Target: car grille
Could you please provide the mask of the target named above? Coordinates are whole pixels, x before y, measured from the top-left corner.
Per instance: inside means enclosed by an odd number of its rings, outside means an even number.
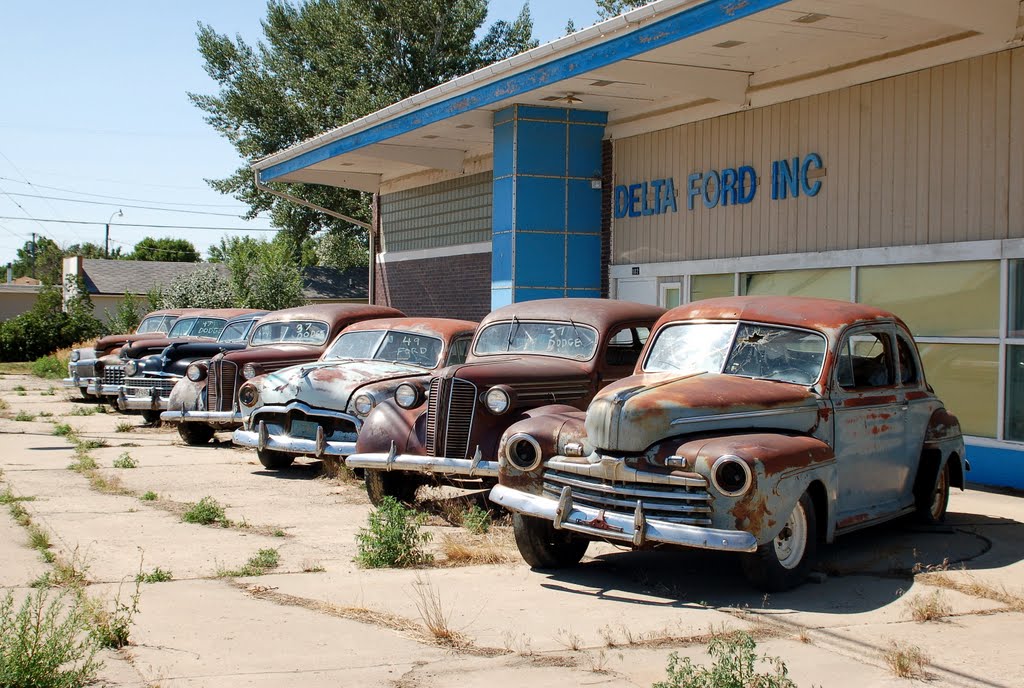
[[[125,375],[123,365],[108,365],[103,368],[102,384],[107,385],[115,385],[119,386],[123,384],[125,379]]]
[[[235,393],[237,386],[238,369],[236,364],[221,360],[210,361],[208,372],[207,395],[207,411],[231,411],[234,407]]]
[[[293,409],[285,413],[273,412],[255,413],[252,418],[252,425],[255,426],[261,420],[270,425],[277,425],[284,429],[285,433],[291,436],[297,436],[292,431],[292,422],[297,421],[302,421],[314,423],[322,427],[326,438],[330,440],[355,440],[358,431],[355,422],[348,418],[313,413],[308,414],[300,410]],[[314,437],[307,437],[308,440]]]
[[[634,514],[637,502],[642,502],[645,515],[649,518],[676,523],[695,525],[711,525],[711,507],[706,481],[698,478],[687,478],[687,485],[669,483],[670,476],[655,473],[636,471],[636,482],[614,482],[592,476],[548,468],[544,473],[543,490],[544,495],[557,500],[565,486],[571,487],[574,503],[630,516]]]
[[[125,390],[125,394],[130,397],[147,397],[151,396],[153,388],[159,390],[160,395],[165,397],[169,396],[178,378],[159,378],[142,376],[140,377],[130,377],[126,378],[124,384]]]
[[[476,386],[472,383],[458,378],[449,380],[434,378],[430,385],[425,432],[425,443],[429,455],[453,458],[468,458],[470,439],[476,405]]]

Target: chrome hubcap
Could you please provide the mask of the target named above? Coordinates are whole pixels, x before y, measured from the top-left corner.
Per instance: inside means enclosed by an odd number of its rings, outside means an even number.
[[[775,552],[781,566],[786,569],[795,569],[802,560],[806,548],[807,534],[807,520],[802,504],[798,502],[781,531],[774,541]]]

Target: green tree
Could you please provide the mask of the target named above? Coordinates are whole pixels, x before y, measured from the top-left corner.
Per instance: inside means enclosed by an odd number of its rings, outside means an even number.
[[[605,20],[649,4],[655,0],[595,0],[597,7],[597,12],[600,20]]]
[[[159,298],[159,308],[224,308],[236,306],[237,300],[229,278],[224,275],[217,265],[206,264],[177,277],[168,285],[150,293],[151,306],[154,297]]]
[[[136,243],[132,253],[126,257],[131,260],[148,261],[197,262],[201,261],[201,256],[192,243],[184,239],[177,239],[168,237],[158,238],[147,237]]]
[[[64,256],[81,256],[88,259],[119,259],[123,258],[121,246],[110,249],[108,256],[103,246],[90,242],[84,242],[80,244],[73,244],[64,249]]]
[[[80,281],[68,283],[69,296],[66,300],[60,286],[46,285],[40,292],[32,309],[0,324],[0,361],[20,361],[33,360],[61,348],[96,337],[103,329],[101,323],[94,317],[92,304],[84,285]]]
[[[201,24],[197,36],[206,71],[219,88],[215,95],[189,93],[190,100],[206,114],[206,120],[236,148],[245,163],[230,176],[207,181],[220,192],[230,194],[249,206],[248,218],[268,210],[273,224],[288,233],[304,253],[307,239],[325,230],[365,244],[365,229],[257,191],[248,165],[253,161],[341,125],[469,71],[535,46],[529,9],[525,7],[514,22],[494,22],[479,40],[475,37],[486,20],[487,0],[309,0],[296,4],[283,0],[269,0],[263,26],[264,40],[254,46]],[[368,222],[370,218],[367,194],[320,185],[295,184],[288,191],[308,201]]]
[[[230,285],[235,297],[236,306],[274,310],[300,305],[304,302],[301,273],[298,261],[295,256],[295,245],[284,234],[282,240],[259,241],[249,237],[234,237],[222,239],[220,244],[210,248],[211,260],[224,263],[228,268]]]
[[[36,278],[48,285],[62,285],[62,262],[65,254],[56,242],[44,236],[37,235],[34,241],[26,241],[23,247],[16,250],[16,258],[12,263],[13,274],[15,278],[24,276]]]

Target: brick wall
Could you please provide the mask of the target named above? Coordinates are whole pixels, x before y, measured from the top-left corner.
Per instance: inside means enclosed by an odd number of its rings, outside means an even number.
[[[416,260],[397,261],[379,265],[376,277],[376,303],[397,308],[411,316],[460,318],[479,321],[490,311],[491,289],[491,252],[485,252]]]

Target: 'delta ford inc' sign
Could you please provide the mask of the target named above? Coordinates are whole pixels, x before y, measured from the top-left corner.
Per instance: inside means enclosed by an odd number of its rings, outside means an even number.
[[[685,190],[687,209],[693,211],[698,201],[709,209],[721,206],[748,204],[754,200],[758,191],[758,174],[754,167],[746,165],[739,167],[693,173],[687,177]],[[614,192],[614,214],[616,218],[656,215],[677,211],[677,193],[675,180],[670,177],[626,185],[616,185]],[[799,158],[775,160],[771,163],[770,184],[772,201],[803,195],[813,197],[819,193],[822,182],[816,178],[824,168],[821,156],[815,152]]]

